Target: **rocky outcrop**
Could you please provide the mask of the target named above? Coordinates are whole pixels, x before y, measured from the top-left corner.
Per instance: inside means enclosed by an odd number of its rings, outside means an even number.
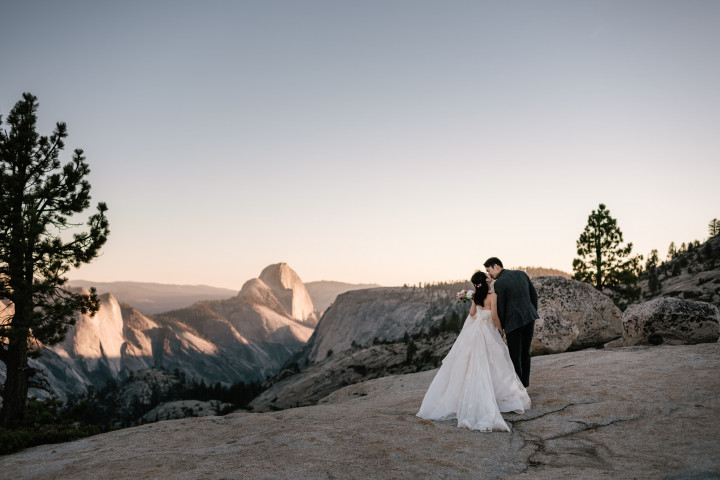
[[[533,405],[524,415],[506,414],[512,433],[483,433],[456,428],[456,421],[431,422],[414,416],[436,371],[382,378],[340,389],[315,406],[258,414],[243,413],[168,421],[119,430],[63,444],[40,446],[0,458],[0,470],[6,478],[189,478],[338,479],[501,478],[541,480],[563,478],[718,478],[720,447],[716,434],[720,429],[720,378],[717,374],[720,343],[683,346],[631,347],[606,350],[591,349],[535,358],[529,392]]]
[[[372,344],[375,340],[400,341],[406,333],[410,335],[427,330],[454,312],[462,312],[463,318],[467,313],[468,306],[457,304],[455,293],[462,288],[468,288],[466,283],[423,288],[407,287],[386,287],[352,291],[339,295],[333,305],[325,314],[317,326],[308,346],[308,359],[311,363],[321,361],[331,352],[338,353],[349,349],[354,345],[367,346]]]
[[[653,272],[645,272],[638,283],[642,290],[642,300],[646,301],[661,297],[671,297],[708,302],[720,307],[720,235],[710,238],[705,242],[686,251],[678,254],[672,259],[659,265]],[[651,287],[650,279],[655,276],[654,291]]]
[[[631,306],[623,313],[623,342],[624,346],[637,345],[656,345],[664,343],[672,345],[717,342],[720,335],[720,310],[715,306],[709,303],[675,298],[659,298],[646,302]]]
[[[610,298],[586,283],[560,277],[539,277],[532,280],[538,294],[538,313],[543,320],[536,325],[536,337],[531,348],[537,353],[560,353],[570,338],[569,350],[600,346],[622,336],[622,313]],[[566,336],[561,335],[564,330]]]

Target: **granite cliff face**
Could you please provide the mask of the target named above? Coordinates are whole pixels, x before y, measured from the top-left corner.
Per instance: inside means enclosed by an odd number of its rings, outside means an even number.
[[[286,314],[298,321],[314,327],[317,323],[317,320],[312,300],[305,286],[298,275],[285,263],[279,263],[267,267],[262,271],[258,280],[265,283],[269,288],[285,309]]]
[[[307,359],[312,363],[322,361],[329,352],[341,352],[349,349],[354,345],[364,346],[371,345],[375,340],[388,341],[399,341],[407,334],[412,335],[425,330],[455,312],[465,317],[470,305],[458,305],[455,293],[461,289],[469,287],[467,283],[420,287],[384,287],[352,291],[340,294],[318,324],[308,344]]]

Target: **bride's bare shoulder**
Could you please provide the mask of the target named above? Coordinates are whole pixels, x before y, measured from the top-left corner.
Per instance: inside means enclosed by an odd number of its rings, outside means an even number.
[[[493,293],[489,293],[485,299],[483,305],[483,309],[488,310],[491,308],[495,300],[494,299],[496,295]]]

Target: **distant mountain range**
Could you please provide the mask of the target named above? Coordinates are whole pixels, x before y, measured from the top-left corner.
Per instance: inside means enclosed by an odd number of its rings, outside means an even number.
[[[100,295],[100,309],[94,317],[79,315],[62,343],[52,346],[43,346],[40,358],[30,361],[33,366],[46,372],[49,384],[61,398],[84,393],[91,386],[99,389],[109,380],[121,380],[139,370],[158,369],[183,372],[187,377],[213,383],[255,382],[275,374],[290,356],[304,345],[313,331],[318,318],[311,299],[298,275],[284,263],[265,267],[259,278],[248,281],[239,293],[202,286],[176,286],[122,282],[97,285],[99,291],[111,290]],[[195,296],[183,303],[208,294],[223,295],[223,299],[201,301],[160,314],[146,315],[128,303],[133,302],[157,308],[178,304],[180,295]],[[0,364],[0,381],[4,382],[4,364]],[[119,302],[113,291],[118,293],[124,301]]]
[[[233,290],[202,285],[178,285],[124,281],[116,282],[96,282],[84,280],[75,280],[68,282],[70,286],[88,289],[94,285],[99,294],[110,293],[121,303],[129,305],[144,314],[149,315],[187,307],[197,302],[205,300],[218,300],[225,299],[235,296],[238,292]]]

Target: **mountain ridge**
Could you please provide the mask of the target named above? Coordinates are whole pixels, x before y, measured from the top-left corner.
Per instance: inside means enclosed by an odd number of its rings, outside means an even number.
[[[88,288],[95,287],[99,294],[112,293],[121,302],[132,306],[142,313],[148,315],[159,313],[189,306],[199,301],[229,298],[237,294],[237,290],[222,288],[199,284],[192,285],[184,284],[166,284],[151,282],[121,281],[113,282],[98,282],[77,279],[67,282],[72,287]]]

